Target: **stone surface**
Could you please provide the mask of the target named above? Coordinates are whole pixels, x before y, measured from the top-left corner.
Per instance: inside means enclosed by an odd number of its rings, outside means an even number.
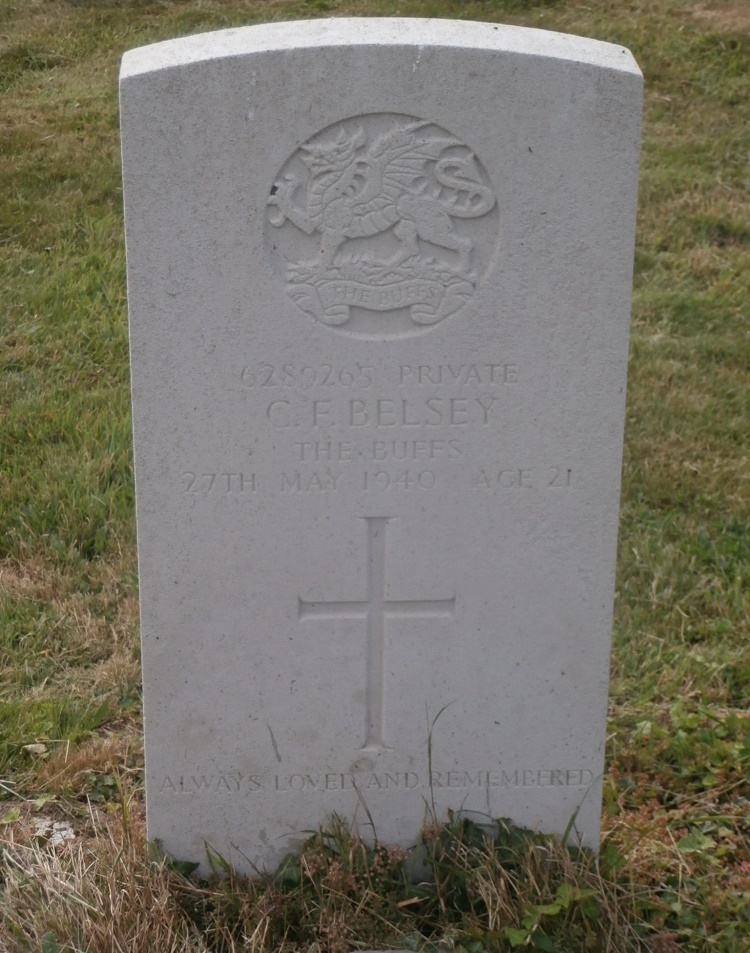
[[[598,845],[639,139],[641,76],[630,54],[620,47],[552,33],[469,22],[335,19],[232,30],[134,49],[122,60],[121,91],[145,698],[148,830],[179,858],[203,860],[207,843],[241,868],[272,866],[333,811],[386,842],[414,843],[428,803],[442,819],[449,808],[561,833],[574,817],[573,836]]]

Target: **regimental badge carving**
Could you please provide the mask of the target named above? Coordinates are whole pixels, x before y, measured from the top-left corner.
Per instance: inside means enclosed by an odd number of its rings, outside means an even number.
[[[279,172],[268,198],[266,235],[267,247],[293,301],[300,309],[322,323],[364,336],[399,336],[439,322],[460,310],[473,296],[495,248],[498,220],[495,191],[477,156],[455,136],[434,123],[411,116],[375,113],[338,122],[312,137],[295,152]]]

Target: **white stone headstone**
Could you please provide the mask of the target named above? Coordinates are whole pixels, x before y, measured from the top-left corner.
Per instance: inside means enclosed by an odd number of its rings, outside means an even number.
[[[572,834],[595,848],[599,832],[639,141],[641,76],[630,53],[618,46],[547,32],[472,22],[396,19],[336,19],[243,28],[156,44],[126,53],[121,74],[122,118],[145,700],[148,831],[174,856],[203,861],[206,843],[240,868],[271,867],[334,811],[368,834],[371,817],[381,842],[413,844],[427,808],[463,810],[475,818],[505,816],[522,826]]]

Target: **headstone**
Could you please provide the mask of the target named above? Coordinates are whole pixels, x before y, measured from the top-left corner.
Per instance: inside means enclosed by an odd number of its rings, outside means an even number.
[[[334,811],[384,843],[412,844],[428,809],[443,819],[450,808],[476,818],[504,816],[521,825],[598,844],[623,422],[642,77],[629,52],[619,46],[547,32],[472,22],[396,19],[331,19],[235,29],[162,43],[128,52],[122,66],[122,117],[144,676],[148,831],[171,855],[201,861],[207,844],[240,869],[271,868]]]

